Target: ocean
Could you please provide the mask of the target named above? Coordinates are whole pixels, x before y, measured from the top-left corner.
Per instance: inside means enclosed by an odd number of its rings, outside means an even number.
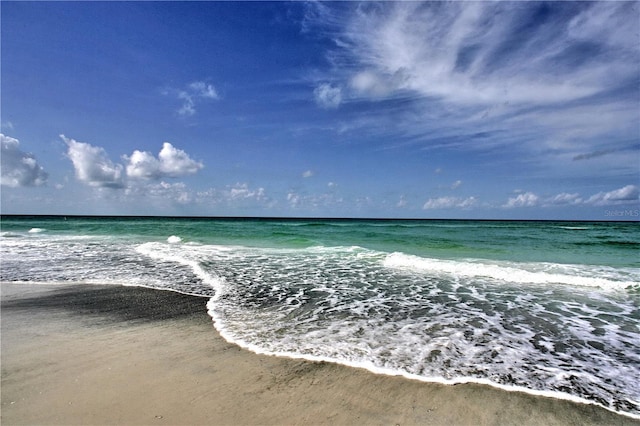
[[[367,369],[380,374],[402,375],[417,380],[446,383],[478,382],[507,389],[595,404],[640,419],[640,224],[636,222],[558,222],[496,221],[178,218],[3,216],[0,225],[1,281],[37,283],[111,283],[165,289],[209,298],[207,309],[222,337],[256,353],[334,362]]]

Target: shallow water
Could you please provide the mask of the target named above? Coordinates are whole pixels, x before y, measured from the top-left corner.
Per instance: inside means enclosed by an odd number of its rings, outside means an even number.
[[[597,403],[615,411],[640,416],[640,237],[638,223],[308,220],[223,220],[143,218],[40,218],[7,217],[2,219],[2,280],[38,282],[91,282],[138,285],[210,296],[209,311],[224,337],[257,352],[326,360],[364,367],[374,371],[442,382],[474,381]]]

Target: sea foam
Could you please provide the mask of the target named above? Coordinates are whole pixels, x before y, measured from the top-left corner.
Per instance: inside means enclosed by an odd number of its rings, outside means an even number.
[[[447,260],[426,258],[397,252],[388,255],[382,263],[387,267],[411,270],[439,275],[445,275],[497,282],[529,284],[553,284],[595,287],[610,290],[618,290],[637,285],[640,280],[640,273],[636,270],[626,270],[616,269],[600,266],[551,264],[542,262],[533,263],[479,260],[475,259]]]

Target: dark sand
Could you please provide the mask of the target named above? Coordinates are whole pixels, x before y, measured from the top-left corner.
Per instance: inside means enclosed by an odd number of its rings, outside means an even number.
[[[30,424],[137,424],[160,425],[223,424],[381,424],[462,425],[580,425],[595,424],[640,425],[640,421],[613,413],[594,405],[585,405],[471,384],[448,386],[373,374],[367,371],[328,363],[318,363],[257,355],[228,343],[217,334],[206,311],[207,299],[142,288],[85,285],[67,286],[11,284],[1,283],[1,421],[3,425]]]

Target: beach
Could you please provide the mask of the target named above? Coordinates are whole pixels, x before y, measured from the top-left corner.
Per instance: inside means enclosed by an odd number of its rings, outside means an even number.
[[[570,425],[599,424],[636,425],[640,422],[593,405],[506,391],[477,384],[441,385],[376,374],[363,370],[326,362],[314,362],[254,354],[227,342],[218,335],[206,310],[207,298],[145,288],[110,285],[61,285],[2,283],[1,325],[2,329],[2,423],[7,425],[22,424],[140,424],[167,425],[216,424],[448,424],[521,424]]]

